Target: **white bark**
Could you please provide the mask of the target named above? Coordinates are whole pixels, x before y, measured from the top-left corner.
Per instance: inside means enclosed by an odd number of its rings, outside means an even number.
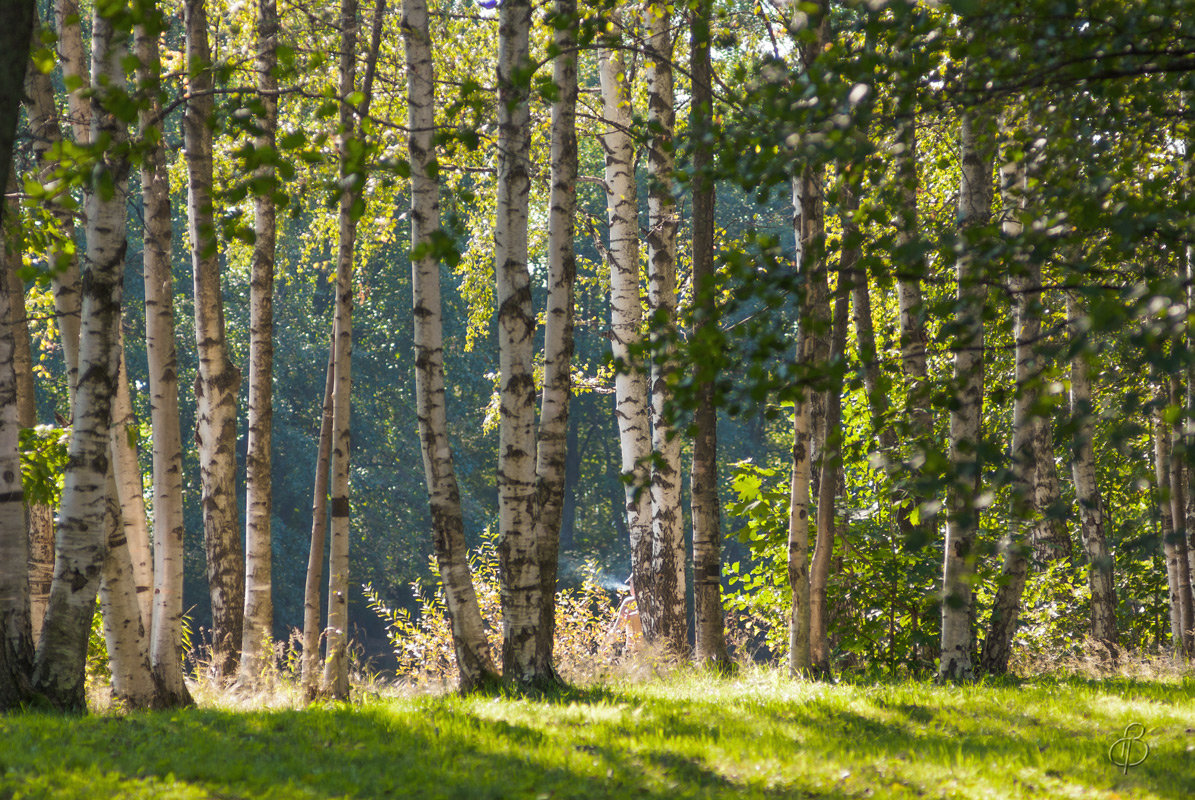
[[[207,571],[212,617],[213,666],[219,675],[230,676],[235,671],[242,639],[244,596],[244,555],[237,524],[238,517],[235,487],[236,407],[240,373],[230,359],[226,340],[212,194],[213,181],[211,116],[213,112],[211,54],[208,40],[205,0],[185,0],[186,54],[190,90],[184,120],[184,142],[188,171],[188,219],[194,283],[195,332],[199,363],[195,387],[197,404],[196,435],[198,448]]]
[[[141,176],[145,207],[143,273],[145,292],[146,335],[152,439],[154,584],[150,631],[150,658],[165,706],[191,704],[182,669],[183,582],[183,506],[182,449],[179,410],[172,271],[172,219],[165,149],[161,141],[160,57],[156,26],[136,28],[137,78],[147,96],[139,111],[142,138],[158,139],[142,161]]]
[[[59,708],[79,710],[85,709],[84,674],[87,640],[107,544],[104,523],[109,495],[109,429],[119,361],[119,328],[122,281],[126,246],[124,185],[128,167],[118,150],[125,137],[124,125],[103,108],[104,92],[100,90],[91,99],[97,134],[115,145],[98,163],[85,196],[87,269],[83,282],[82,326],[80,344],[80,373],[73,412],[74,423],[57,530],[55,576],[37,651],[33,680],[37,689]],[[124,89],[123,49],[110,21],[96,13],[93,24],[93,75],[102,76],[100,83],[118,90]]]
[[[674,47],[670,4],[649,0],[644,13],[648,36],[645,55],[648,89],[648,122],[651,135],[648,144],[648,296],[653,332],[667,339],[675,334],[677,297],[676,256],[679,219],[673,194],[675,106],[672,61]],[[661,640],[678,655],[688,652],[686,608],[685,552],[681,497],[681,453],[683,438],[665,417],[665,408],[672,396],[667,384],[674,347],[667,344],[653,348],[650,379],[651,391],[652,468],[651,472],[652,530],[652,566],[659,603]]]
[[[452,630],[462,692],[493,683],[498,679],[470,573],[459,493],[448,435],[444,376],[440,268],[435,249],[440,236],[439,187],[431,172],[434,166],[434,72],[426,0],[405,0],[402,23],[408,78],[408,144],[411,167],[412,216],[411,233],[416,399],[422,455],[429,496],[436,557],[440,570]]]
[[[652,543],[648,461],[651,450],[646,377],[633,362],[629,351],[643,339],[643,324],[639,275],[640,261],[637,191],[634,170],[635,160],[634,145],[630,132],[633,119],[626,60],[620,46],[623,34],[621,9],[615,6],[610,15],[613,28],[599,50],[599,72],[604,116],[600,140],[605,156],[605,178],[609,227],[609,243],[606,255],[610,270],[611,342],[614,360],[620,365],[615,381],[615,414],[618,421],[622,475],[626,485],[626,512],[637,601],[645,635],[650,641],[658,634],[660,611],[651,568]]]
[[[537,635],[535,673],[549,680],[557,680],[553,659],[557,567],[567,474],[571,365],[574,348],[575,217],[578,162],[575,111],[578,95],[576,39],[573,27],[578,24],[576,0],[557,0],[554,11],[563,24],[556,26],[553,41],[556,50],[553,79],[558,95],[552,106],[551,165],[548,230],[549,288],[544,338],[544,383],[541,399],[536,462],[536,529],[541,591],[541,610]]]
[[[124,342],[122,331],[116,394],[113,400],[111,442],[114,479],[113,487],[119,504],[120,520],[131,564],[131,585],[147,631],[152,615],[153,562],[150,546],[149,527],[144,500],[144,488],[138,450],[136,444],[139,428],[133,409],[124,354]]]
[[[1091,636],[1110,650],[1110,655],[1115,655],[1118,638],[1115,615],[1115,592],[1113,578],[1113,559],[1106,543],[1105,526],[1105,512],[1097,480],[1093,445],[1095,429],[1092,387],[1087,353],[1077,349],[1070,361],[1070,405],[1072,417],[1077,420],[1074,452],[1071,464],[1079,516],[1080,539],[1087,557],[1088,579],[1091,597]],[[1080,335],[1079,327],[1083,314],[1081,300],[1073,294],[1067,294],[1067,317],[1072,336]]]
[[[250,687],[257,681],[264,667],[270,663],[273,626],[271,530],[272,493],[271,472],[273,352],[273,306],[276,226],[273,193],[274,167],[268,162],[257,169],[257,176],[267,187],[255,197],[255,237],[251,270],[249,413],[246,470],[246,557],[244,625],[238,683]],[[258,98],[265,112],[258,122],[262,132],[254,141],[258,152],[273,158],[277,120],[277,80],[274,75],[278,29],[277,0],[260,0],[258,8],[257,55]]]
[[[954,339],[956,405],[951,411],[949,452],[955,481],[949,492],[943,587],[940,680],[960,682],[973,679],[971,613],[973,594],[970,581],[975,569],[973,547],[978,527],[980,474],[981,468],[977,452],[980,443],[982,419],[984,326],[983,319],[984,289],[979,266],[965,239],[971,227],[984,224],[990,219],[992,194],[990,123],[966,114],[963,119],[961,142],[962,175],[959,196],[959,225],[964,247],[956,265],[958,333]]]

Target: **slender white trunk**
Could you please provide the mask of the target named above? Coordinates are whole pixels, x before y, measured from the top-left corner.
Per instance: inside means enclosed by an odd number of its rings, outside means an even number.
[[[531,20],[530,0],[505,0],[499,10],[497,191],[495,234],[495,263],[501,405],[497,480],[499,503],[498,516],[503,622],[503,676],[523,684],[537,681],[535,654],[542,600],[538,547],[535,538],[535,457],[535,392],[532,357],[536,325],[527,264],[528,208],[530,185],[529,35]]]
[[[278,22],[276,0],[260,0],[258,8],[257,61],[258,100],[265,111],[258,122],[262,132],[255,140],[256,151],[267,159],[256,172],[263,189],[255,198],[255,237],[251,269],[250,328],[249,426],[246,465],[246,533],[245,618],[238,683],[251,687],[270,661],[273,626],[271,528],[272,493],[271,474],[273,350],[273,307],[276,225],[273,194],[275,138],[277,123],[277,80],[275,75]]]
[[[1184,631],[1191,629],[1193,605],[1189,581],[1184,581],[1183,566],[1186,560],[1185,543],[1176,535],[1171,494],[1171,451],[1170,432],[1160,410],[1155,415],[1153,426],[1156,486],[1163,554],[1166,566],[1171,629],[1171,645],[1175,658],[1182,658],[1187,655]]]
[[[681,463],[682,437],[664,415],[672,396],[667,381],[675,348],[668,342],[675,333],[677,297],[676,262],[678,215],[673,193],[675,106],[672,61],[674,47],[670,4],[649,0],[644,13],[648,37],[645,55],[648,90],[648,122],[650,133],[648,145],[648,297],[653,333],[663,338],[664,345],[653,348],[650,379],[651,393],[652,467],[651,473],[652,565],[659,600],[661,640],[678,655],[688,652],[686,607],[684,527],[681,505]]]
[[[236,407],[240,373],[228,356],[213,205],[212,118],[213,111],[211,54],[208,39],[205,0],[186,0],[184,11],[189,92],[184,121],[184,142],[188,171],[188,226],[191,244],[198,371],[195,387],[197,404],[196,436],[198,447],[207,572],[212,618],[212,661],[217,674],[230,677],[235,672],[242,636],[244,597],[244,555],[237,523],[238,518],[235,485]]]
[[[100,587],[102,620],[110,670],[113,697],[129,709],[157,708],[161,703],[150,662],[148,641],[135,588],[134,565],[126,537],[127,528],[123,520],[114,479],[110,474],[104,529],[108,538],[108,551],[103,563]]]
[[[407,65],[409,146],[412,202],[411,235],[416,401],[422,455],[429,496],[436,558],[440,569],[460,677],[462,692],[497,682],[498,678],[469,569],[459,492],[448,435],[444,377],[440,266],[435,250],[440,240],[439,188],[434,176],[434,62],[432,57],[426,0],[406,0],[403,5],[402,27]]]
[[[75,142],[84,143],[90,141],[92,110],[87,98],[91,83],[88,71],[88,61],[82,33],[80,4],[76,0],[54,0],[58,39],[57,48],[64,81],[68,88],[66,95],[67,116]]]
[[[992,195],[991,153],[992,139],[990,123],[966,114],[962,120],[961,148],[962,173],[959,197],[959,225],[963,248],[956,264],[957,296],[955,351],[955,403],[951,410],[949,455],[955,482],[949,491],[947,528],[944,563],[941,641],[939,680],[960,682],[973,679],[971,613],[973,598],[971,581],[975,568],[974,546],[980,513],[978,505],[981,465],[978,456],[982,423],[984,325],[983,320],[984,290],[981,268],[966,240],[969,230],[990,220]]]
[[[1001,577],[993,604],[990,624],[980,659],[983,671],[997,675],[1006,673],[1020,611],[1021,598],[1029,570],[1029,539],[1045,523],[1038,502],[1040,470],[1042,420],[1036,415],[1041,393],[1041,369],[1038,352],[1041,324],[1040,294],[1041,270],[1037,261],[1019,259],[1010,265],[1012,276],[1009,285],[1014,298],[1015,391],[1011,451],[1012,493],[1008,532],[1002,544],[1003,556]],[[1011,162],[1001,169],[1005,201],[1003,231],[1010,238],[1019,237],[1023,230],[1021,219],[1027,186],[1024,160]]]
[[[1105,527],[1105,512],[1097,480],[1093,443],[1095,431],[1092,385],[1087,353],[1078,348],[1070,360],[1070,405],[1072,417],[1078,423],[1071,465],[1079,516],[1080,539],[1086,553],[1088,578],[1091,597],[1091,636],[1106,647],[1112,657],[1117,654],[1118,636],[1115,615],[1115,591],[1113,579],[1113,559],[1106,542]],[[1067,317],[1072,336],[1080,336],[1079,327],[1083,314],[1081,300],[1073,294],[1067,293]]]
[[[1177,552],[1177,570],[1183,607],[1182,648],[1188,658],[1195,657],[1195,590],[1192,586],[1191,556],[1186,529],[1186,474],[1187,466],[1182,446],[1183,439],[1181,416],[1170,425],[1170,462],[1169,469],[1171,518],[1173,522],[1173,535]],[[1182,394],[1178,377],[1171,375],[1169,390],[1169,405],[1173,407],[1180,405]]]
[[[315,700],[319,693],[320,672],[319,653],[322,636],[321,619],[321,588],[323,581],[324,556],[328,524],[328,495],[332,434],[332,397],[335,377],[334,354],[335,331],[333,331],[326,370],[326,383],[321,409],[321,418],[312,503],[312,525],[304,591],[304,613],[301,670],[301,681],[307,701]]]
[[[139,433],[139,426],[133,411],[125,359],[124,339],[122,330],[116,395],[113,399],[111,441],[114,482],[112,487],[119,505],[121,525],[131,563],[131,586],[147,630],[152,614],[153,565],[141,467],[136,443]]]
[[[611,344],[614,360],[619,366],[615,381],[615,415],[618,422],[622,476],[625,483],[626,513],[637,601],[645,637],[652,641],[659,633],[660,607],[651,566],[652,545],[649,460],[651,447],[648,413],[647,384],[643,373],[631,359],[631,350],[642,340],[643,326],[640,286],[640,253],[634,144],[630,133],[633,120],[627,65],[622,47],[623,34],[621,9],[615,6],[610,13],[612,28],[599,50],[599,76],[604,109],[600,142],[605,155],[605,179],[610,242],[605,256],[610,268]]]
[[[37,650],[33,679],[35,687],[59,708],[79,710],[85,709],[84,674],[87,641],[107,545],[104,523],[109,496],[109,435],[112,399],[115,395],[120,349],[119,330],[122,281],[126,248],[124,186],[128,168],[119,149],[126,136],[123,124],[104,108],[105,90],[91,96],[97,139],[102,137],[114,145],[98,162],[85,195],[87,271],[84,277],[80,352],[80,373],[73,412],[74,421],[57,530],[55,576]],[[97,12],[93,22],[94,53],[92,71],[102,86],[124,90],[123,49],[110,21]]]
[[[172,265],[172,218],[165,148],[161,141],[161,66],[157,35],[164,20],[155,18],[135,31],[138,80],[147,96],[139,111],[142,138],[156,141],[142,161],[141,180],[144,197],[143,278],[145,293],[146,337],[152,437],[154,586],[150,630],[150,657],[164,704],[174,706],[192,703],[184,678],[182,659],[184,529],[183,512],[182,447],[179,410]]]
[[[574,346],[575,218],[578,163],[575,112],[578,94],[575,26],[579,23],[576,0],[557,0],[554,10],[560,22],[555,28],[553,42],[556,49],[553,78],[557,93],[552,109],[551,168],[548,227],[549,289],[544,338],[544,384],[541,398],[536,467],[536,535],[540,575],[541,607],[536,646],[535,673],[545,680],[558,680],[553,661],[557,567],[567,471],[571,369]]]

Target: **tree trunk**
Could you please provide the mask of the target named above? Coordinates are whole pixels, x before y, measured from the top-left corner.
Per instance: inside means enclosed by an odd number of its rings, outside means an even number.
[[[336,337],[334,331],[330,342],[324,395],[321,406],[321,418],[312,503],[312,525],[304,591],[303,640],[301,662],[301,681],[306,699],[310,702],[316,699],[319,693],[320,669],[319,651],[322,637],[321,616],[321,592],[328,523],[328,496],[332,434],[332,397],[335,376],[334,355]]]
[[[901,532],[908,548],[916,550],[933,542],[937,535],[937,526],[929,507],[933,499],[919,484],[918,479],[925,452],[933,436],[932,392],[928,379],[926,314],[921,283],[926,269],[924,256],[911,254],[914,269],[896,274],[900,327],[901,360],[905,394],[905,416],[908,432],[905,454],[908,459],[911,490],[907,498],[902,497],[897,514]],[[919,231],[916,114],[910,109],[909,118],[899,127],[897,135],[899,145],[894,167],[899,183],[899,201],[902,211],[897,239],[898,250],[913,248]],[[913,523],[912,511],[918,509],[918,521]]]
[[[196,342],[198,353],[198,373],[195,386],[197,404],[196,435],[199,457],[205,546],[212,618],[212,664],[218,676],[234,675],[242,639],[244,599],[244,555],[237,527],[238,514],[235,487],[236,407],[240,373],[229,357],[226,339],[212,195],[212,70],[205,0],[185,0],[186,54],[190,86],[184,121],[184,141],[188,170],[188,222],[192,253]]]
[[[681,503],[681,431],[675,429],[664,413],[672,398],[667,383],[675,350],[670,340],[675,336],[677,295],[676,260],[678,215],[673,194],[675,106],[672,61],[674,47],[670,4],[652,1],[644,8],[647,36],[645,51],[649,139],[647,145],[648,167],[648,297],[652,335],[659,343],[652,348],[650,383],[652,447],[651,491],[652,535],[652,571],[655,577],[660,615],[660,639],[674,654],[683,655],[689,651],[687,633],[684,530]]]
[[[79,270],[77,256],[66,248],[56,248],[47,255],[54,268],[51,282],[66,374],[69,402],[72,408],[77,380],[80,319]],[[45,185],[51,180],[58,163],[50,154],[64,141],[58,121],[51,76],[31,68],[28,83],[29,106],[28,114],[40,181]],[[31,617],[34,641],[39,635],[52,580],[54,567],[54,509],[45,507],[31,509],[30,580]],[[55,194],[46,200],[48,208],[58,226],[58,232],[63,242],[75,242],[75,217],[63,195]]]
[[[146,339],[151,417],[154,527],[153,532],[154,584],[150,631],[150,659],[164,704],[171,706],[191,705],[192,701],[184,679],[182,659],[184,539],[182,445],[179,412],[172,264],[172,216],[165,148],[161,139],[161,70],[158,35],[165,21],[157,15],[136,30],[137,76],[146,97],[139,109],[142,139],[153,142],[141,163],[141,181],[144,200],[143,273],[145,293]]]
[[[1183,650],[1188,658],[1195,656],[1195,597],[1193,597],[1191,561],[1186,529],[1186,472],[1187,467],[1183,445],[1181,416],[1175,420],[1170,429],[1170,466],[1169,470],[1171,515],[1174,530],[1173,534],[1178,550],[1178,577],[1183,597],[1183,618],[1182,635]],[[1177,377],[1170,376],[1169,406],[1179,406],[1182,397],[1181,388]]]
[[[943,587],[941,645],[939,681],[964,682],[974,678],[972,659],[972,579],[975,569],[973,547],[978,528],[980,510],[977,506],[982,465],[977,454],[981,439],[984,366],[982,354],[984,343],[983,309],[985,294],[983,272],[967,239],[971,228],[983,225],[990,219],[992,195],[992,139],[990,123],[968,114],[963,116],[961,142],[962,175],[959,196],[959,225],[963,248],[956,264],[957,287],[957,332],[954,338],[955,360],[955,402],[951,409],[949,455],[954,483],[949,492]]]
[[[246,462],[246,557],[244,626],[238,683],[251,687],[272,660],[273,613],[271,531],[272,493],[271,472],[273,352],[273,307],[276,230],[274,192],[275,133],[277,126],[277,80],[275,75],[278,22],[276,0],[259,0],[256,68],[259,100],[264,111],[258,122],[261,132],[255,139],[256,152],[264,159],[255,176],[262,182],[255,198],[254,244],[250,280],[250,356],[248,440]]]
[[[356,120],[368,118],[374,72],[380,41],[385,2],[380,0],[376,4],[365,76],[362,85],[360,106],[355,108],[352,100],[356,90],[358,0],[343,0],[341,7],[341,49],[339,69],[340,113],[340,148],[342,192],[340,197],[335,317],[333,328],[334,367],[331,468],[331,531],[329,547],[328,603],[325,656],[322,692],[335,699],[347,699],[349,690],[347,647],[349,575],[350,497],[349,465],[350,435],[353,271],[357,233],[357,221],[363,210],[363,192],[365,179],[364,148],[353,145],[358,136]]]
[[[1045,452],[1043,439],[1052,434],[1048,419],[1040,416],[1042,377],[1042,365],[1038,351],[1041,332],[1041,265],[1035,260],[1016,257],[1010,265],[1011,276],[1009,286],[1014,299],[1015,393],[1011,454],[1012,492],[1008,535],[1002,544],[1003,556],[1001,580],[994,599],[990,623],[981,658],[983,671],[998,675],[1006,673],[1019,617],[1022,595],[1028,573],[1031,548],[1043,541],[1043,552],[1050,550],[1049,536],[1041,533],[1051,527],[1042,504],[1046,493],[1041,485]],[[1028,189],[1027,156],[1011,159],[1000,169],[1004,211],[1003,232],[1016,248],[1023,231],[1023,217]]]
[[[499,8],[497,193],[495,241],[501,405],[497,480],[499,504],[499,555],[503,620],[503,672],[506,679],[529,684],[543,677],[536,673],[535,651],[542,599],[542,590],[535,530],[535,395],[532,355],[536,327],[527,265],[530,123],[529,92],[529,35],[532,9],[529,0],[505,0]]]
[[[1178,536],[1174,525],[1171,471],[1172,467],[1170,431],[1160,409],[1154,418],[1155,474],[1163,553],[1166,565],[1169,595],[1172,647],[1175,658],[1185,659],[1188,654],[1185,642],[1185,632],[1192,628],[1193,609],[1192,594],[1189,580],[1184,581],[1184,568],[1187,558],[1185,541]]]
[[[10,253],[0,251],[4,263],[0,265],[4,280],[0,287],[4,294],[0,301],[0,711],[15,709],[30,696],[28,677],[33,658],[30,618],[29,575],[26,569],[29,552],[19,450],[19,432],[22,426],[19,411],[17,378],[13,357],[18,326],[14,324],[14,307],[11,296],[12,284],[6,277],[13,267]]]
[[[824,444],[825,426],[823,398],[811,384],[821,378],[828,359],[830,327],[826,271],[819,255],[824,232],[823,166],[805,164],[792,182],[797,272],[803,279],[803,295],[800,300],[796,362],[806,381],[794,407],[794,437],[788,546],[788,570],[792,595],[792,619],[790,625],[790,671],[792,675],[812,676],[812,618],[809,564],[809,515],[812,491],[817,494],[814,465]],[[815,11],[814,34],[801,48],[801,63],[807,72],[819,55],[826,37],[827,23],[824,5],[819,2]]]
[[[120,359],[115,396],[113,400],[111,442],[114,479],[112,489],[116,492],[123,535],[131,563],[130,580],[142,618],[147,625],[152,616],[153,565],[149,537],[149,526],[144,500],[144,485],[136,441],[138,436],[139,425],[134,415],[125,360],[124,336],[120,333]]]
[[[545,361],[536,464],[536,534],[540,575],[541,609],[536,646],[535,673],[542,678],[558,682],[553,656],[557,570],[568,470],[569,418],[571,390],[571,369],[574,347],[575,219],[578,164],[575,112],[578,94],[576,41],[575,30],[579,22],[576,0],[556,0],[553,44],[556,49],[553,79],[558,93],[552,107],[551,180],[548,227],[549,289],[545,327]]]
[[[149,647],[135,584],[134,565],[126,537],[127,528],[124,521],[115,480],[110,472],[108,479],[107,511],[104,521],[108,547],[103,563],[100,586],[102,620],[110,670],[113,698],[129,709],[146,709],[160,707],[162,703],[150,664]]]
[[[84,277],[80,353],[80,373],[73,412],[74,423],[69,449],[56,542],[55,576],[37,650],[33,683],[58,708],[81,711],[85,709],[84,674],[88,636],[107,545],[104,524],[109,496],[109,435],[112,400],[115,394],[120,352],[119,334],[121,291],[126,248],[124,186],[128,168],[119,147],[126,137],[123,124],[104,107],[106,91],[101,90],[90,98],[96,123],[95,137],[114,144],[97,163],[85,196],[87,267]],[[124,90],[123,48],[110,20],[97,13],[93,22],[94,57],[92,70],[97,84],[116,91]]]
[[[630,88],[622,41],[624,34],[620,6],[610,11],[611,31],[599,50],[599,74],[603,106],[603,130],[599,137],[605,156],[605,183],[609,229],[608,259],[610,271],[611,347],[617,370],[615,381],[615,412],[619,430],[622,478],[625,485],[626,515],[632,562],[632,575],[645,639],[655,641],[661,634],[661,605],[651,564],[652,551],[649,459],[651,452],[646,379],[632,359],[631,352],[642,340],[643,325],[639,275],[639,229],[634,144],[630,133],[633,122]]]
[[[434,109],[435,79],[426,0],[406,0],[403,5],[402,29],[407,63],[409,132],[408,137],[412,185],[411,248],[417,418],[433,528],[435,553],[442,580],[460,678],[460,689],[467,692],[499,681],[470,573],[458,487],[448,436],[444,379],[440,268],[436,248],[442,244],[433,140],[435,126]]]
[[[87,97],[92,83],[88,73],[88,64],[82,31],[80,6],[77,0],[54,0],[58,36],[57,51],[64,81],[69,88],[66,93],[67,118],[72,130],[74,141],[81,144],[90,141],[92,110]]]
[[[828,377],[830,383],[823,397],[825,437],[821,450],[816,523],[816,536],[810,571],[810,637],[811,669],[820,680],[832,678],[828,632],[827,589],[834,541],[836,533],[836,497],[842,482],[842,449],[841,398],[843,387],[841,364],[845,356],[851,285],[859,253],[858,247],[847,244],[842,253],[835,297],[833,323],[827,368],[833,372]],[[846,216],[850,217],[857,203],[854,190],[848,189],[850,196],[846,205]],[[854,226],[853,220],[844,220],[844,240],[850,240]]]
[[[698,363],[697,404],[694,413],[690,493],[693,530],[693,566],[695,634],[695,662],[724,672],[731,665],[725,638],[724,614],[721,599],[721,540],[717,461],[717,410],[714,399],[716,373],[703,374]],[[713,175],[713,148],[705,137],[712,123],[713,111],[710,21],[712,1],[700,0],[691,9],[690,32],[690,67],[692,86],[689,127],[693,138],[692,278],[694,290],[694,341],[700,343],[701,352],[711,352],[718,346],[717,307],[714,254],[716,196]]]
[[[1079,517],[1080,538],[1087,557],[1088,580],[1091,597],[1091,619],[1090,636],[1106,648],[1108,656],[1115,658],[1118,652],[1118,636],[1115,614],[1115,595],[1113,575],[1113,559],[1107,546],[1105,532],[1105,512],[1097,481],[1093,444],[1095,429],[1092,389],[1087,353],[1076,349],[1070,363],[1070,409],[1077,426],[1071,465]],[[1067,318],[1072,337],[1080,336],[1079,325],[1083,312],[1080,299],[1072,293],[1067,293]]]
[[[0,35],[0,186],[7,186],[14,147],[16,130],[23,98],[22,88],[25,83],[25,77],[36,15],[36,3],[31,0],[14,0],[5,6],[5,24]],[[0,223],[6,212],[0,203]]]

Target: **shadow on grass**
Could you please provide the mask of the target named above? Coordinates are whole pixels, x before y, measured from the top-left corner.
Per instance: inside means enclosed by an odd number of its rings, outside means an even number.
[[[828,687],[810,699],[751,697],[708,690],[655,692],[651,687],[568,689],[533,699],[444,697],[300,711],[237,712],[206,710],[77,718],[30,714],[0,718],[0,797],[295,798],[720,797],[984,797],[992,793],[1029,797],[1069,795],[1180,798],[1195,796],[1195,760],[1186,749],[1195,739],[1183,724],[1193,708],[1190,687],[1161,684],[1103,685],[1080,680],[951,690],[914,684]],[[1127,772],[1108,761],[1108,748],[1134,720],[1147,725],[1151,756]]]

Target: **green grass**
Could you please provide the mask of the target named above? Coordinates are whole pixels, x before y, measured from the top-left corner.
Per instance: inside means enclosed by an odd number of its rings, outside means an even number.
[[[1043,679],[957,689],[914,683],[836,686],[793,682],[766,670],[727,680],[688,675],[654,683],[579,690],[544,700],[452,696],[370,701],[362,706],[250,711],[211,709],[73,718],[29,713],[0,717],[0,798],[463,798],[964,797],[1187,798],[1195,796],[1195,681],[1162,682]],[[1144,724],[1151,755],[1126,773],[1108,760],[1108,748],[1134,721]]]

